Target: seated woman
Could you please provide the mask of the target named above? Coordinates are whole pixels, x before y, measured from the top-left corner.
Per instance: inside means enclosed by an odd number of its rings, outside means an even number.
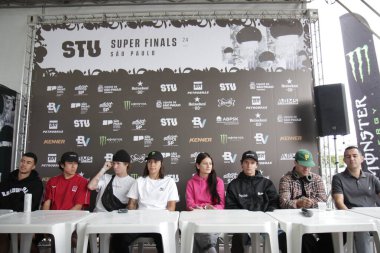
[[[188,181],[186,189],[186,202],[187,210],[193,211],[191,210],[202,209],[206,210],[215,209],[224,209],[225,198],[224,183],[221,178],[217,177],[212,158],[208,153],[199,153],[196,159],[195,168],[196,166],[196,174]],[[193,253],[212,253],[217,252],[215,248],[219,234],[213,233],[197,233],[194,237],[194,242]]]
[[[176,204],[179,200],[178,190],[176,184],[172,178],[168,177],[164,177],[164,172],[163,157],[161,153],[157,151],[151,151],[146,158],[146,163],[142,177],[138,178],[126,196],[129,198],[128,207],[129,210],[137,209],[164,210],[175,211]],[[139,234],[122,234],[123,239],[113,243],[114,252],[129,252],[129,250],[123,251],[119,250],[119,246],[122,249],[127,248],[135,240],[140,237],[152,237],[155,242],[158,253],[163,253],[162,238],[160,234],[152,233],[141,233]]]

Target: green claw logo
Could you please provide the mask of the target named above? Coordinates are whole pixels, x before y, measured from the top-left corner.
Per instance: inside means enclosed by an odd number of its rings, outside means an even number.
[[[362,84],[364,80],[363,67],[363,58],[365,58],[367,65],[367,71],[369,76],[370,74],[370,65],[369,52],[368,45],[364,45],[363,47],[358,47],[352,51],[346,54],[348,56],[351,67],[352,73],[355,80],[357,83],[356,70],[356,63],[355,59],[357,59],[358,69],[360,76],[360,77]]]

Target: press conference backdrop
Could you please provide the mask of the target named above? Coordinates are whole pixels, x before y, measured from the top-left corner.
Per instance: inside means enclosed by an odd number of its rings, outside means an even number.
[[[71,150],[79,153],[81,162],[78,171],[87,178],[93,177],[112,154],[122,147],[132,155],[132,167],[129,172],[133,177],[141,176],[144,165],[144,158],[149,151],[158,150],[164,154],[165,173],[176,180],[181,196],[179,210],[185,207],[185,184],[195,171],[194,164],[195,158],[199,152],[209,152],[213,157],[217,173],[227,185],[241,171],[240,157],[245,150],[255,150],[259,156],[260,168],[266,176],[272,179],[277,187],[280,177],[293,167],[293,154],[300,148],[308,148],[317,156],[316,130],[312,96],[313,87],[311,57],[310,24],[308,18],[294,19],[251,19],[210,20],[171,20],[62,24],[43,25],[36,28],[29,132],[27,149],[36,152],[39,158],[39,173],[46,179],[60,173],[57,162],[63,152]]]

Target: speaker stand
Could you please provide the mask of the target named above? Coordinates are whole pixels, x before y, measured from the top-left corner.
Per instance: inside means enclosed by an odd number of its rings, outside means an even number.
[[[335,156],[335,172],[333,173],[334,175],[338,173],[339,163],[337,144],[337,135],[334,135],[333,139],[334,139]]]

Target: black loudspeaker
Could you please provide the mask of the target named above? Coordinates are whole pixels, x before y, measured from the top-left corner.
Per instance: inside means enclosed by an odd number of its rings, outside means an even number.
[[[314,94],[315,98],[316,112],[318,131],[318,136],[341,135],[345,135],[349,133],[349,127],[347,113],[345,91],[343,84],[332,84],[319,86],[314,87]]]

